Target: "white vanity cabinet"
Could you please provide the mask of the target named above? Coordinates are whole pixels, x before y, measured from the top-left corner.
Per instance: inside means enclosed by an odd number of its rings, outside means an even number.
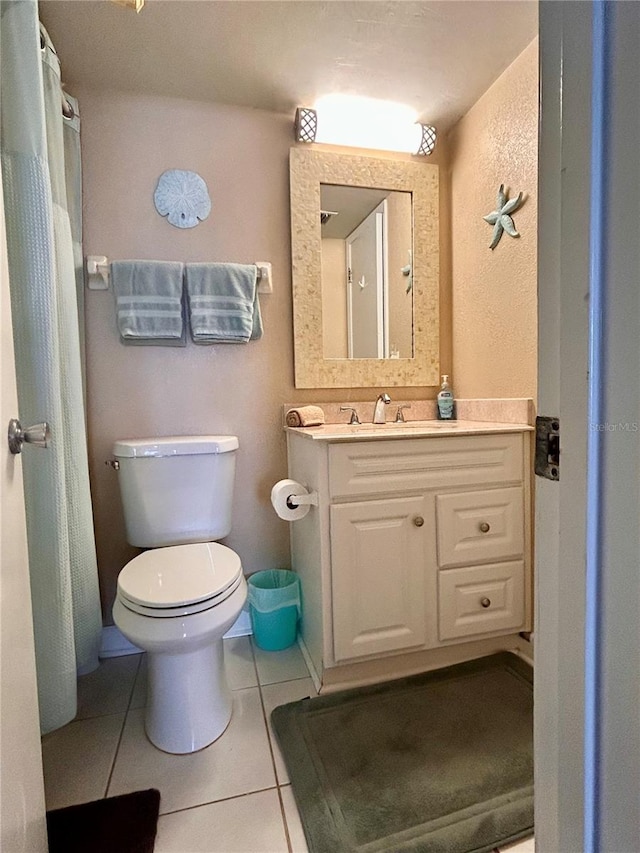
[[[529,428],[505,426],[503,430],[461,425],[413,437],[413,433],[367,438],[335,436],[328,426],[313,433],[288,429],[289,476],[318,492],[319,502],[304,519],[291,523],[292,563],[301,578],[303,597],[302,643],[319,683],[326,687],[390,678],[512,647],[503,638],[530,629],[531,594]]]

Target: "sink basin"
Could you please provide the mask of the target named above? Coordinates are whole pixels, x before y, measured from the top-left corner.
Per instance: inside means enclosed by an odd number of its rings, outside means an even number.
[[[408,428],[425,429],[435,429],[442,428],[449,429],[457,427],[457,421],[424,420],[426,421],[387,422],[383,424],[360,424],[359,426],[363,428],[384,429],[404,429]]]

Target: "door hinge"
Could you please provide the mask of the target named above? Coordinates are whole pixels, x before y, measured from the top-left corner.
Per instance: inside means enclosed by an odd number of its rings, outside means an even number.
[[[559,418],[543,416],[537,416],[536,421],[535,471],[536,475],[553,480],[559,480],[560,446],[560,427]]]

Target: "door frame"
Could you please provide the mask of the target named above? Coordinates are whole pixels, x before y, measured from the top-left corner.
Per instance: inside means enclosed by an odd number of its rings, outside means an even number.
[[[640,832],[640,695],[640,571],[640,543],[637,532],[640,509],[640,455],[636,434],[640,426],[640,389],[636,378],[640,357],[640,298],[638,291],[640,205],[638,201],[640,129],[637,96],[640,74],[635,58],[640,37],[640,8],[635,4],[588,2],[560,3],[542,0],[540,8],[541,124],[539,168],[539,414],[559,417],[561,433],[560,482],[536,479],[535,750],[536,848],[546,852],[635,850]],[[590,309],[597,291],[603,297],[603,311]],[[601,415],[592,404],[601,395]]]
[[[376,307],[377,311],[376,332],[377,358],[387,358],[389,354],[389,308],[388,285],[389,278],[388,265],[388,224],[387,201],[385,198],[345,239],[346,250],[347,282],[347,354],[349,359],[353,358],[353,295],[355,284],[352,261],[352,247],[353,240],[371,217],[375,216],[376,264]]]
[[[0,563],[0,848],[15,853],[43,853],[48,849],[45,819],[45,803],[32,615],[21,457],[10,454],[5,432],[3,438],[0,513],[1,528]],[[18,408],[6,243],[2,175],[0,166],[0,364],[2,377],[0,403],[2,418],[0,425],[5,427],[10,418],[18,417]]]

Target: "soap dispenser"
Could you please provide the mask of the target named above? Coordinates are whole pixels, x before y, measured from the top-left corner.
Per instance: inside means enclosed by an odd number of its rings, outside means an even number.
[[[439,420],[455,420],[455,407],[453,393],[448,381],[448,375],[443,375],[441,389],[437,396],[437,415]]]

